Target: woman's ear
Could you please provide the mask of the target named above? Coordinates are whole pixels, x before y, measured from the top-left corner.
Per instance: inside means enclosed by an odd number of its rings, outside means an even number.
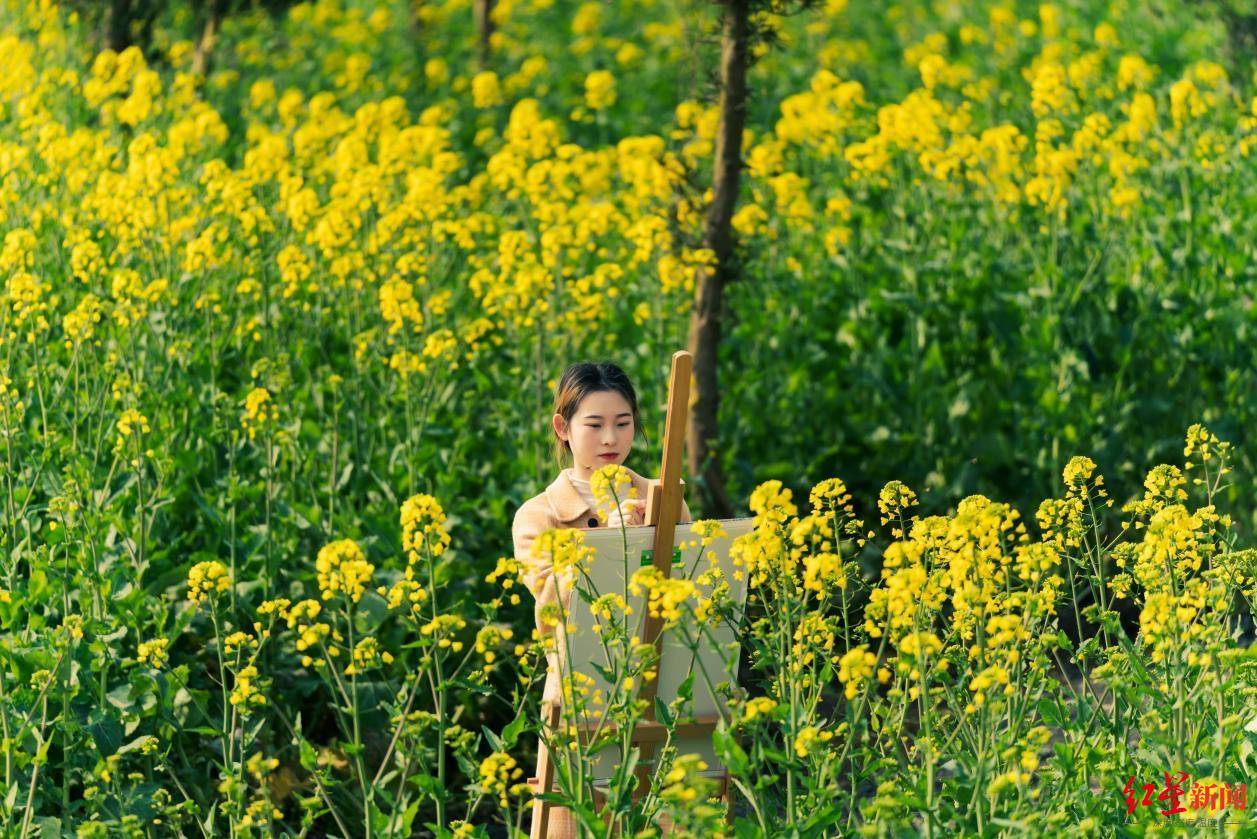
[[[552,417],[552,428],[560,440],[566,441],[567,424],[562,415],[556,412]]]

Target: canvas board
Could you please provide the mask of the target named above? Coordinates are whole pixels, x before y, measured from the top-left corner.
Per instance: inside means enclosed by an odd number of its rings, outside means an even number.
[[[694,672],[692,714],[696,717],[727,712],[723,699],[713,694],[702,672],[704,667],[713,687],[724,681],[736,683],[738,656],[729,652],[737,641],[735,629],[723,622],[709,629],[713,637],[700,646],[697,657],[674,630],[665,631],[658,680],[657,697],[666,703],[675,699],[682,683],[690,672]],[[651,564],[650,554],[655,540],[655,526],[585,529],[584,540],[595,551],[587,579],[581,578],[576,584],[594,596],[614,592],[624,596],[634,609],[633,636],[639,638],[646,611],[645,594],[634,596],[627,589],[627,580],[641,566]],[[715,539],[704,549],[690,522],[675,525],[674,547],[698,540],[699,546],[685,547],[673,567],[671,577],[697,577],[715,561],[730,587],[730,597],[740,608],[745,601],[746,575],[736,574],[730,551],[733,540],[752,530],[754,518],[718,519],[727,535]],[[566,644],[560,654],[560,665],[591,677],[594,688],[607,692],[610,686],[592,664],[608,665],[600,637],[592,628],[596,621],[587,602],[575,594],[570,601]],[[711,748],[710,736],[684,739],[675,743],[681,753],[702,754],[711,774],[724,769]],[[592,778],[610,778],[621,758],[617,747],[606,748],[597,756]],[[596,725],[600,715],[588,714],[583,721]],[[700,585],[700,590],[707,593],[711,588]],[[696,633],[697,627],[689,626],[689,633]]]

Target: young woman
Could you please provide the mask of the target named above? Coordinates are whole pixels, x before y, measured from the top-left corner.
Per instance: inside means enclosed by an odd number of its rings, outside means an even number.
[[[524,581],[536,600],[536,621],[539,632],[550,635],[554,628],[539,617],[546,604],[558,602],[559,590],[548,561],[529,556],[533,541],[540,533],[553,528],[585,529],[643,524],[648,479],[627,467],[637,497],[623,500],[603,522],[589,484],[593,473],[606,464],[624,464],[640,425],[636,392],[627,375],[616,364],[584,362],[570,365],[560,378],[552,422],[556,458],[561,468],[571,454],[571,466],[563,469],[544,491],[524,502],[515,514],[512,528],[515,558],[526,568]],[[558,654],[552,651],[542,701],[543,708],[561,703]],[[547,833],[549,837],[576,837],[576,828],[567,808],[552,808]],[[680,523],[693,521],[683,499]],[[571,591],[565,586],[562,593],[565,609],[570,603]]]

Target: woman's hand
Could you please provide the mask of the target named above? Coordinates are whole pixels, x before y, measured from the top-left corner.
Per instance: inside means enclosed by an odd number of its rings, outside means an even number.
[[[644,523],[644,515],[645,499],[627,499],[619,503],[619,508],[610,512],[606,527],[636,526]]]

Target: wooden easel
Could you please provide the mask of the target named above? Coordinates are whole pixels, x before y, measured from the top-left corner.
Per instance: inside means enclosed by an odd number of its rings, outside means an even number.
[[[673,353],[669,385],[660,477],[649,482],[643,525],[655,527],[652,564],[665,578],[671,575],[676,526],[681,514],[684,482],[681,477],[693,357],[687,350]],[[640,747],[639,761],[635,773],[638,781],[633,800],[638,800],[647,793],[656,746],[667,738],[667,727],[655,720],[655,699],[660,679],[657,671],[654,679],[643,683],[639,698],[645,701],[644,719],[635,725],[630,742]],[[718,725],[719,715],[702,715],[692,722],[675,724],[675,731],[682,736],[710,736]],[[655,645],[657,661],[662,662],[662,617],[652,617],[646,609],[641,634],[642,643]],[[539,755],[534,793],[553,790],[554,771],[548,750],[543,745]],[[531,839],[546,839],[552,804],[538,799],[534,803]],[[556,730],[560,720],[560,708],[554,704],[543,707],[543,724],[550,731]],[[732,823],[731,792],[727,767],[723,775],[721,796],[726,806],[726,822]],[[578,736],[585,740],[591,734],[585,726],[578,726]]]

